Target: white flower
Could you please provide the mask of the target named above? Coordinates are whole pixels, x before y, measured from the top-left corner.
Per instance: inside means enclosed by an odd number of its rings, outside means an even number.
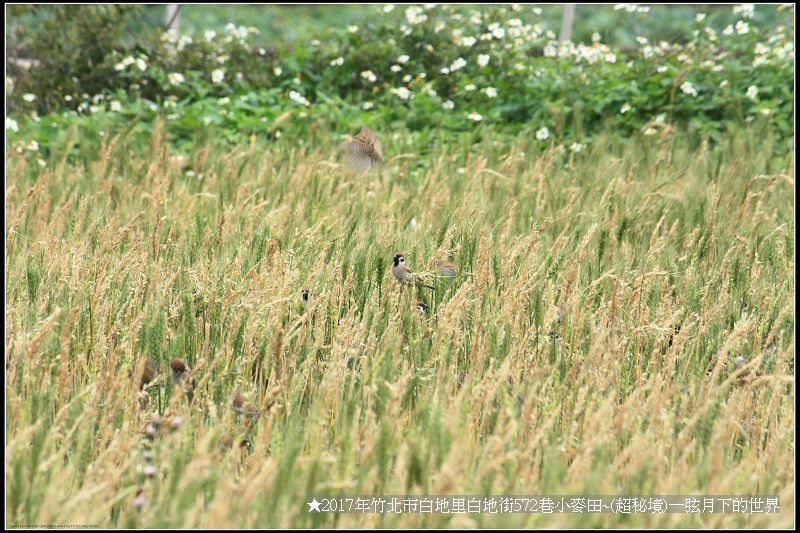
[[[447,75],[445,74],[449,74],[450,70],[446,67],[444,67],[440,69],[440,71],[441,73]]]
[[[358,27],[354,25],[350,25],[349,27],[348,25],[347,31],[350,33],[355,33],[358,31]]]
[[[535,132],[535,135],[536,139],[541,141],[546,140],[549,136],[549,131],[547,127],[543,127],[541,128]]]
[[[388,4],[383,7],[383,12],[388,14],[389,13],[394,10],[394,7],[396,7],[392,4]]]
[[[218,99],[218,105],[219,105],[223,106],[228,104],[230,101],[231,100],[227,97],[223,97]]]
[[[484,118],[480,114],[476,112],[472,112],[467,115],[468,120],[476,121],[477,122],[482,120]]]
[[[762,115],[767,116],[771,114],[771,110],[767,108],[764,108],[759,111]]]
[[[371,102],[367,101],[362,104],[362,109],[366,111],[372,109],[374,106],[375,105]]]
[[[338,57],[338,58],[331,60],[330,63],[331,66],[339,66],[343,64],[345,62],[344,61],[343,57]]]
[[[36,100],[37,98],[35,94],[29,93],[25,93],[22,98],[27,102],[32,102]]]
[[[442,105],[443,109],[448,110],[452,110],[454,107],[454,103],[450,100],[446,100]]]
[[[681,84],[680,88],[682,92],[691,96],[696,97],[698,93],[696,89],[691,82],[686,81]]]
[[[505,36],[506,31],[504,28],[500,27],[495,27],[491,32],[491,33],[495,38],[499,39],[503,39]]]
[[[495,98],[497,95],[497,90],[492,87],[488,87],[484,89],[484,91],[487,97],[491,98]]]
[[[184,82],[185,80],[184,76],[182,74],[173,72],[168,75],[169,82],[173,85],[178,85]]]
[[[470,92],[476,90],[477,87],[473,84],[469,84],[464,87],[464,90]]]
[[[302,105],[306,106],[310,106],[310,102],[303,96],[299,93],[293,90],[289,92],[289,98],[294,101]]]
[[[282,72],[283,72],[281,67],[277,66],[276,65],[273,69],[274,75],[277,76],[281,76]]]
[[[91,105],[89,108],[90,112],[94,114],[95,113],[97,113],[100,109],[99,107],[95,105]]]
[[[624,103],[620,110],[621,115],[622,114],[624,114],[631,110],[631,105],[628,103]]]
[[[370,70],[367,70],[360,73],[361,77],[365,79],[370,82],[374,82],[378,79],[377,78],[374,73]]]
[[[208,116],[204,116],[202,120],[204,125],[208,125],[212,122],[212,118]]]
[[[488,54],[479,54],[477,59],[479,66],[484,67],[489,63],[490,57]]]
[[[746,34],[749,32],[749,24],[742,21],[738,21],[735,26],[735,27],[737,34],[741,35]]]
[[[597,32],[593,32],[595,33],[592,33],[591,38],[592,42],[598,42],[600,41],[602,37],[600,36],[602,35]]]
[[[720,82],[719,87],[721,88],[725,88],[727,87],[729,83],[728,80],[724,80]]]
[[[411,81],[412,80],[412,76],[408,74],[407,74],[403,76],[402,81],[405,83],[407,83]]]
[[[698,13],[695,17],[695,22],[700,23],[704,21],[707,15],[705,14],[707,13]]]
[[[581,151],[585,148],[585,144],[577,143],[573,142],[570,147],[570,150],[575,153],[577,153]]]
[[[462,68],[468,63],[463,58],[459,57],[450,65],[450,71],[452,72]]]
[[[462,38],[461,43],[462,45],[468,47],[472,47],[477,41],[477,39],[473,37],[469,36]]]
[[[405,55],[401,55],[397,58],[397,62],[401,64],[403,64],[407,63],[410,58],[408,57],[410,56],[403,54]]]
[[[26,149],[30,151],[38,151],[39,147],[39,145],[37,141],[36,140],[32,140],[26,145]]]
[[[207,42],[211,42],[216,36],[216,32],[212,30],[209,30],[204,32],[204,37]]]
[[[224,75],[225,73],[223,69],[216,69],[212,71],[211,76],[212,82],[215,84],[221,83],[224,79]]]
[[[728,25],[723,31],[723,35],[727,35],[725,36],[732,35],[734,32],[734,30],[732,25]]]
[[[111,111],[115,112],[119,112],[122,110],[122,106],[120,102],[116,100],[112,100],[110,103],[110,107]]]
[[[752,100],[757,100],[758,92],[759,92],[757,87],[753,85],[752,85],[748,87],[746,94],[747,98],[748,98]]]
[[[395,64],[390,67],[390,70],[393,72],[400,72],[402,69],[403,68],[399,65]]]
[[[657,70],[658,73],[663,73],[667,71],[668,69],[668,67],[666,66],[660,66],[662,67],[658,67]]]
[[[740,15],[744,18],[749,19],[753,17],[754,9],[754,4],[741,4],[733,7],[733,13]]]
[[[140,69],[143,73],[146,69],[147,65],[146,61],[142,58],[136,58],[135,63],[136,67]]]
[[[12,119],[13,118],[6,117],[5,120],[5,129],[9,129],[15,132],[18,132],[19,130],[18,124],[16,120]]]
[[[394,94],[402,99],[407,100],[411,97],[411,94],[409,90],[405,87],[400,87],[396,88],[392,88],[390,92]]]
[[[426,21],[428,17],[423,12],[422,8],[412,6],[406,9],[405,14],[407,21],[412,25],[418,24]]]
[[[648,127],[643,130],[643,134],[647,136],[649,136],[653,135],[657,133],[657,131],[655,128],[651,127]]]

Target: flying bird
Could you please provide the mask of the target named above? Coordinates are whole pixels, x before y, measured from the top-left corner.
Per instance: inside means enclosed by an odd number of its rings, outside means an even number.
[[[384,163],[380,141],[372,130],[366,127],[362,127],[359,133],[354,137],[345,143],[344,147],[345,157],[345,162],[350,169],[356,173],[363,174]]]

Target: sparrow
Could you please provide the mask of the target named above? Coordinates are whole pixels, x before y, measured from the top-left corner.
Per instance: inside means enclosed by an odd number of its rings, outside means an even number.
[[[671,347],[673,344],[675,336],[676,336],[680,333],[681,329],[681,324],[674,324],[668,340],[668,347]]]
[[[408,266],[406,266],[403,254],[398,253],[394,255],[393,260],[392,272],[395,278],[403,285],[408,285],[413,284],[416,279],[416,277]],[[425,288],[433,289],[435,288],[429,285],[422,284]]]
[[[154,380],[156,371],[155,369],[155,365],[152,359],[148,357],[144,357],[137,365],[137,373],[134,373],[133,379],[136,380],[138,378],[139,391],[138,398],[140,409],[145,409],[149,401],[149,394],[144,390],[146,386]]]
[[[191,404],[193,397],[193,393],[195,386],[195,381],[191,379],[191,383],[188,382],[187,377],[190,371],[189,367],[179,358],[175,358],[170,362],[171,375],[171,379],[174,387],[184,386],[188,400]]]
[[[307,288],[303,288],[301,294],[301,302],[304,308],[307,307],[309,299],[309,291]]]
[[[148,357],[144,357],[142,361],[139,364],[140,370],[139,385],[139,389],[143,390],[146,385],[153,381],[155,377],[155,365],[152,359]]]
[[[428,305],[422,302],[417,302],[417,303],[415,307],[421,319],[424,319],[428,308]]]
[[[363,174],[375,167],[383,164],[384,160],[381,150],[381,144],[373,131],[366,127],[362,127],[359,133],[354,137],[345,143],[344,148],[346,165],[355,172]]]
[[[260,410],[251,403],[249,402],[245,404],[245,398],[238,389],[234,394],[231,400],[231,409],[237,414],[244,414],[247,418],[253,417],[259,414]]]
[[[445,276],[451,278],[455,278],[456,274],[456,268],[454,264],[444,260],[442,260],[437,263],[439,268]]]

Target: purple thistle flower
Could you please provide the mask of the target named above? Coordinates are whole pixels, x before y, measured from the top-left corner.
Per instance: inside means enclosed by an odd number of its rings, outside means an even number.
[[[133,503],[134,507],[138,510],[141,510],[145,503],[145,500],[143,496],[139,495],[134,499]]]

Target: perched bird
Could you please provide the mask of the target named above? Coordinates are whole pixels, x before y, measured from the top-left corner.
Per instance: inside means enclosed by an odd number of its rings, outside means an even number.
[[[189,403],[192,402],[195,385],[194,379],[190,383],[187,377],[190,371],[189,367],[179,358],[175,358],[170,362],[171,375],[171,379],[174,387],[184,386]]]
[[[143,390],[146,385],[153,381],[155,377],[155,365],[152,359],[148,357],[144,357],[139,364],[139,389]]]
[[[152,359],[148,357],[143,357],[138,363],[136,371],[133,376],[133,380],[138,380],[139,391],[138,396],[139,404],[141,409],[145,409],[149,401],[149,394],[143,389],[155,379],[155,374],[156,372],[155,365]]]
[[[445,276],[451,278],[455,278],[456,274],[456,268],[454,264],[445,260],[441,260],[437,263],[439,268]]]
[[[301,294],[301,302],[304,308],[307,307],[309,300],[309,291],[307,288],[303,288]]]
[[[346,165],[352,170],[357,173],[365,173],[377,166],[382,165],[384,161],[381,149],[381,144],[373,131],[366,127],[362,127],[359,133],[354,137],[345,143],[344,148]]]
[[[677,336],[680,332],[682,327],[681,324],[674,324],[668,340],[668,347],[671,347],[673,344],[675,336]]]
[[[428,305],[422,302],[417,302],[416,306],[415,307],[421,319],[424,319],[428,308]]]
[[[234,394],[231,400],[231,409],[237,414],[243,414],[247,417],[253,417],[259,414],[260,410],[251,403],[249,402],[245,403],[245,398],[238,389]]]
[[[401,284],[406,285],[412,284],[416,281],[417,277],[405,263],[405,260],[403,254],[398,253],[394,255],[393,260],[392,272],[394,276]],[[430,289],[434,289],[434,287],[423,284],[423,286]]]

